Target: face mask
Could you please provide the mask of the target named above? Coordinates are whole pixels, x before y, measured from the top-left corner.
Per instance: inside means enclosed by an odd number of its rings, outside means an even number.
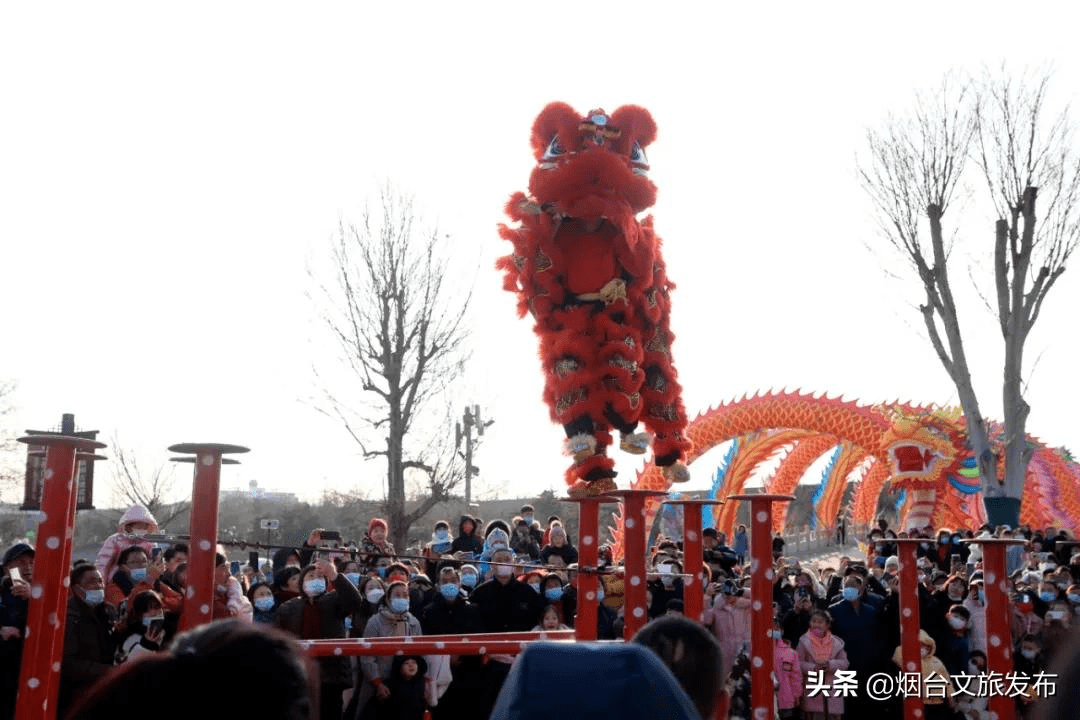
[[[147,531],[143,529],[134,530],[131,534],[135,537],[140,538],[144,537],[147,533]]]
[[[974,663],[969,663],[969,669],[970,673],[968,674],[978,675],[983,673],[985,669]]]
[[[1054,601],[1057,597],[1056,593],[1044,591],[1039,593],[1039,596],[1042,601],[1048,603]]]
[[[348,580],[355,586],[357,586],[361,577],[359,573],[351,572],[353,573],[346,573],[345,575]]]
[[[346,616],[343,621],[343,624],[346,631],[351,631],[353,625],[352,616]]]
[[[391,598],[389,605],[391,611],[397,614],[403,614],[409,610],[409,598]]]
[[[556,587],[554,588],[547,588],[544,593],[546,599],[553,602],[561,600],[563,593],[563,589],[560,587]]]
[[[1055,582],[1055,586],[1059,588],[1060,590],[1064,590],[1068,588],[1069,583],[1063,581]]]
[[[463,585],[467,587],[475,587],[477,583],[477,576],[472,574],[467,574],[462,576],[461,580]]]
[[[1025,649],[1021,649],[1021,655],[1025,658],[1029,660],[1034,660],[1037,654],[1037,650]]]
[[[962,600],[963,594],[958,592],[952,591],[948,591],[947,595],[949,599],[955,602]]]
[[[366,596],[367,601],[372,604],[378,604],[385,595],[385,591],[380,588],[374,588],[367,591]]]
[[[324,578],[313,578],[315,579],[304,580],[303,587],[304,592],[309,596],[316,596],[325,593],[326,589],[326,582]]]
[[[1062,620],[1066,613],[1063,611],[1047,611],[1045,615],[1045,620]]]
[[[220,594],[226,594],[228,590],[226,586],[222,585],[217,585],[216,587],[216,591]]]
[[[842,595],[844,600],[851,601],[855,601],[859,596],[859,589],[855,587],[844,587],[842,591]]]
[[[922,549],[928,549],[929,547],[929,543],[923,542],[919,544]]]
[[[939,537],[939,544],[944,545],[948,544],[949,542],[949,538],[945,537],[941,537],[940,539]]]
[[[95,606],[102,604],[104,601],[104,589],[88,589],[84,591],[84,600],[88,605]]]
[[[142,623],[145,627],[149,627],[153,622],[158,621],[164,622],[164,615],[143,616]]]
[[[817,637],[824,637],[826,630],[825,628],[811,628],[811,632]]]
[[[509,565],[500,565],[495,568],[495,572],[498,576],[503,578],[510,577],[513,573],[513,567]]]
[[[540,592],[540,583],[529,583],[529,585],[533,590],[539,594]]]
[[[950,616],[948,619],[950,626],[955,629],[962,629],[966,626],[967,622],[963,618],[956,616]]]
[[[985,602],[985,593],[981,590],[975,590],[975,598],[980,602]]]
[[[263,596],[256,599],[254,603],[255,608],[260,611],[265,612],[272,610],[274,606],[274,598],[271,596]]]
[[[522,518],[526,525],[532,526],[531,525],[534,519],[534,515],[525,515]]]
[[[1075,604],[1080,604],[1080,594],[1071,593],[1067,595],[1069,601]]]
[[[446,600],[451,601],[457,598],[460,592],[460,588],[455,584],[443,584],[439,588],[440,593]]]
[[[449,536],[449,532],[444,529],[440,529],[435,531],[435,540],[442,542],[447,540]]]
[[[142,581],[146,578],[147,574],[147,568],[132,568],[129,573],[130,577],[133,582],[138,583]]]
[[[605,595],[604,596],[604,591],[602,589],[598,589],[596,593],[597,602],[599,603],[603,602]]]
[[[923,646],[921,648],[921,656],[924,657],[928,657],[931,653],[931,651],[929,647]]]

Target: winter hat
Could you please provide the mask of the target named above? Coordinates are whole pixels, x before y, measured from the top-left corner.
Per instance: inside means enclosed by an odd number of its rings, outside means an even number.
[[[28,554],[33,557],[36,554],[34,548],[25,543],[16,543],[7,550],[3,557],[2,563],[5,567],[9,563],[14,561]]]
[[[134,505],[127,510],[118,522],[118,531],[125,532],[125,526],[130,523],[139,522],[148,523],[151,527],[149,532],[154,533],[158,530],[158,523],[148,509],[141,505]]]
[[[388,524],[384,519],[376,517],[371,519],[372,520],[369,522],[368,531],[369,536],[371,532],[375,527],[381,527],[384,531],[388,532]]]

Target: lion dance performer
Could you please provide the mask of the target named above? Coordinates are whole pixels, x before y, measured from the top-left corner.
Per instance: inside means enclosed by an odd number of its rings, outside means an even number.
[[[685,436],[687,418],[671,357],[670,292],[675,286],[668,280],[651,216],[639,222],[636,215],[655,204],[656,187],[647,177],[649,167],[644,150],[655,139],[656,125],[645,108],[624,105],[610,115],[598,109],[583,116],[565,103],[551,103],[540,113],[533,126],[531,140],[537,163],[530,176],[529,197],[519,191],[510,198],[505,210],[516,226],[499,225],[500,236],[514,244],[512,254],[498,260],[497,267],[505,272],[504,287],[517,295],[519,316],[533,314],[545,379],[544,397],[553,419],[566,429],[566,452],[574,459],[566,474],[571,496],[598,495],[615,488],[614,460],[606,454],[614,430],[621,432],[621,449],[634,454],[645,454],[651,442],[655,463],[673,483],[690,478],[684,461],[691,444]],[[636,432],[639,421],[648,432]]]

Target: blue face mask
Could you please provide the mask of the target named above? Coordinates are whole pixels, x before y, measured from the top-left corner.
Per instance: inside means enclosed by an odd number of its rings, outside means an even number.
[[[843,587],[842,593],[844,600],[851,601],[855,601],[859,596],[859,589],[855,587]]]
[[[943,537],[939,539],[939,544],[940,544],[944,545],[949,543],[949,538],[947,537]]]
[[[1080,604],[1080,594],[1070,593],[1067,597],[1069,601],[1075,604]]]
[[[605,596],[604,593],[603,589],[598,589],[596,593],[597,604],[603,602]]]
[[[320,577],[307,580],[303,584],[304,593],[310,596],[315,596],[320,595],[326,592],[326,583],[325,579]]]
[[[1057,594],[1052,592],[1043,591],[1039,593],[1039,596],[1042,601],[1048,603],[1052,602],[1057,598]]]
[[[474,587],[477,583],[477,575],[468,574],[461,576],[461,583],[467,587]]]
[[[446,600],[451,601],[457,598],[460,592],[460,588],[456,584],[450,583],[439,586],[440,593]]]
[[[389,605],[391,611],[398,614],[402,614],[408,611],[410,602],[408,598],[391,598]]]
[[[553,602],[561,600],[563,594],[563,590],[561,587],[545,588],[544,594],[546,599]]]
[[[446,541],[449,536],[449,531],[444,529],[440,529],[435,531],[434,535],[436,540],[442,542]]]
[[[360,573],[352,572],[350,573],[345,573],[346,578],[355,586],[357,586],[361,577]]]
[[[346,616],[343,621],[343,624],[346,631],[351,631],[353,625],[352,616]]]
[[[522,518],[526,525],[531,526],[532,523],[534,519],[534,515],[523,515]]]
[[[142,581],[146,578],[147,574],[147,568],[132,568],[129,572],[129,576],[133,582],[138,583]]]
[[[254,600],[254,607],[258,610],[264,612],[272,610],[274,606],[274,598],[271,596],[262,596]]]
[[[88,605],[95,606],[102,604],[104,601],[104,589],[88,589],[84,591],[84,600]]]

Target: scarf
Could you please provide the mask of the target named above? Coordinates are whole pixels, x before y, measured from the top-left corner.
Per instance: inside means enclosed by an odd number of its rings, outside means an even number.
[[[813,631],[808,631],[805,636],[808,638],[808,645],[815,662],[819,664],[827,663],[832,657],[834,644],[831,632],[827,630],[820,639]]]

